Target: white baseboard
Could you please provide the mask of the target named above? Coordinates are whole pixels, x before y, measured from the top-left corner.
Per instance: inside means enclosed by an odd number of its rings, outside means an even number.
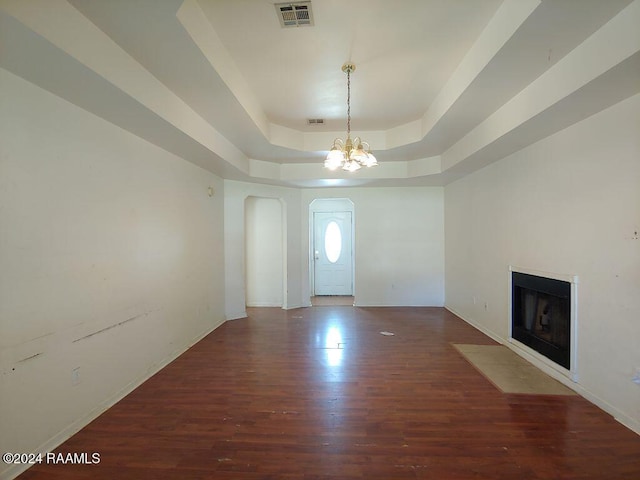
[[[32,453],[36,454],[41,453],[50,452],[77,433],[83,428],[122,399],[189,349],[225,322],[221,321],[212,327],[206,330],[198,335],[184,346],[173,352],[164,359],[150,367],[147,371],[145,375],[131,382],[115,394],[108,398],[87,414],[78,419],[44,442],[37,448]],[[12,480],[32,466],[28,464],[21,464],[19,465],[11,465],[5,470],[0,472],[0,479],[5,480]]]
[[[234,320],[243,318],[247,318],[248,314],[247,316],[246,310],[244,311],[232,313],[227,313],[226,316],[226,320]]]
[[[495,341],[509,348],[517,354],[534,365],[542,371],[574,391],[587,400],[613,417],[617,421],[640,436],[640,423],[619,410],[581,385],[579,381],[575,382],[570,378],[547,365],[542,361],[527,352],[521,348],[475,322],[467,319],[449,306],[445,306],[446,309],[464,321]]]
[[[501,344],[505,344],[505,340],[500,336],[496,334],[492,331],[474,321],[470,320],[466,318],[461,314],[449,306],[445,305],[445,309],[457,316],[467,323],[475,328],[493,340]]]
[[[443,308],[443,305],[439,304],[398,304],[390,303],[382,304],[375,302],[360,301],[356,298],[353,306],[362,307],[393,307],[422,308]]]
[[[304,306],[300,303],[296,304],[287,305],[286,307],[283,307],[284,310],[290,310],[300,308],[301,308]],[[310,304],[309,306],[311,306]]]

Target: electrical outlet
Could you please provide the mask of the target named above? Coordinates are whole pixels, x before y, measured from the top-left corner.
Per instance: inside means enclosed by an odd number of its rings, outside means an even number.
[[[71,382],[73,386],[77,385],[81,382],[80,375],[80,367],[75,367],[77,368],[72,369],[71,376]]]

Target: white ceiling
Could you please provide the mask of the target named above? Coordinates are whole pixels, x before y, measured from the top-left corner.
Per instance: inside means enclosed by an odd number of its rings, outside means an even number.
[[[377,0],[314,0],[312,6],[315,23],[310,27],[281,29],[272,1],[223,1],[201,0],[200,4],[205,14],[271,122],[294,129],[307,130],[305,118],[325,118],[331,130],[345,129],[346,101],[346,77],[340,67],[347,61],[355,62],[356,70],[352,77],[352,116],[354,124],[365,130],[385,130],[421,118],[445,83],[496,11],[501,0],[458,0],[445,2],[441,0],[407,0],[400,2]]]
[[[0,66],[154,143],[225,178],[302,187],[344,185],[443,185],[640,91],[640,40],[635,32],[640,21],[640,0],[615,0],[311,0],[315,25],[282,29],[272,0],[0,0]],[[328,172],[321,165],[334,137],[344,137],[346,128],[346,77],[340,66],[349,60],[357,65],[352,77],[352,130],[370,143],[382,166],[352,174]],[[324,126],[307,126],[306,118],[325,118]]]

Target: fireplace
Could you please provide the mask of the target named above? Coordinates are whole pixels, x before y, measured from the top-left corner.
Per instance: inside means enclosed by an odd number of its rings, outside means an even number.
[[[572,343],[572,314],[571,310],[572,302],[572,284],[567,281],[512,271],[512,338],[529,347],[550,360],[568,370],[573,370],[571,349]]]

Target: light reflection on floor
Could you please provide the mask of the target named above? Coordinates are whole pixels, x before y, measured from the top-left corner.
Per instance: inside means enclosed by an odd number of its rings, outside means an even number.
[[[343,352],[344,343],[340,329],[335,326],[330,326],[326,334],[325,341],[325,349],[328,367],[340,367],[342,363],[344,350]]]
[[[323,423],[325,431],[334,433],[341,428],[345,414],[344,408],[347,401],[349,385],[347,379],[348,361],[345,341],[346,337],[342,318],[338,317],[331,319],[325,327],[316,334],[316,343],[322,378],[325,383],[323,389],[324,394],[319,396],[323,408],[327,413]],[[340,443],[334,439],[335,444]]]
[[[345,381],[347,367],[346,362],[348,353],[346,349],[348,348],[343,319],[338,316],[332,319],[318,331],[315,334],[315,345],[317,354],[317,358],[321,366],[322,377],[328,382],[341,382]]]

